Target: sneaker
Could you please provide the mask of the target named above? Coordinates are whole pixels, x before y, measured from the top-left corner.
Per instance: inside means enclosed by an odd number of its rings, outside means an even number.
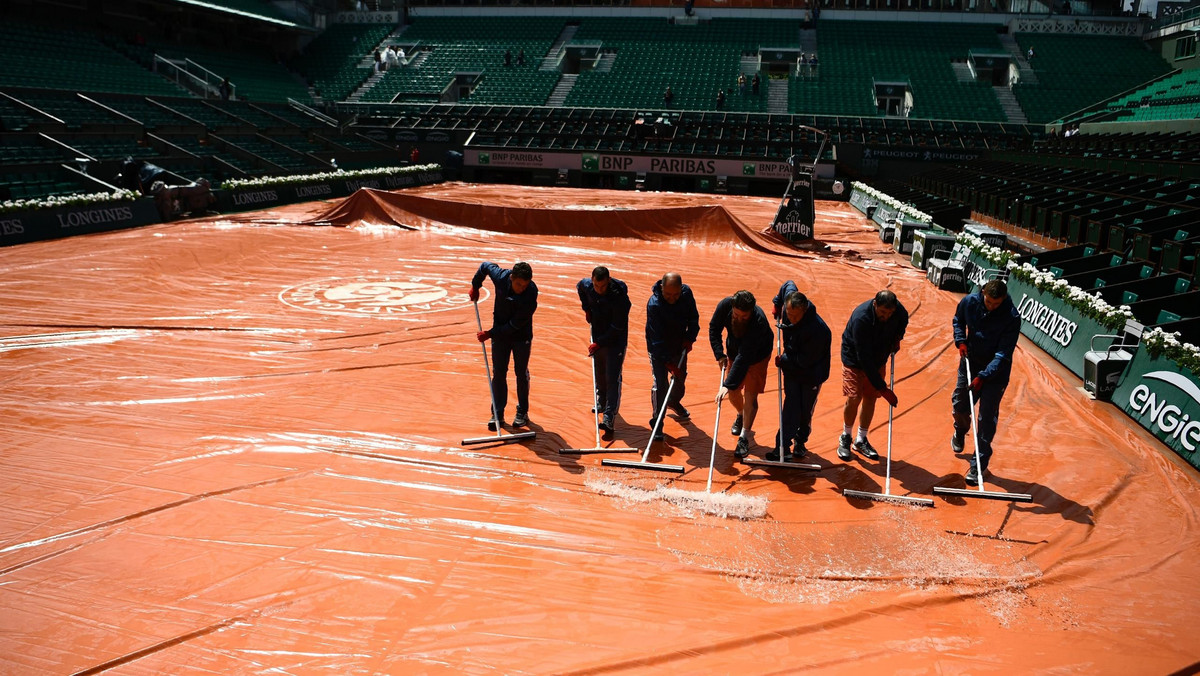
[[[526,412],[517,412],[513,420],[513,427],[522,427],[528,425],[528,418]]]
[[[854,449],[870,460],[879,460],[879,455],[866,438],[856,441],[854,444]]]
[[[780,461],[779,451],[776,449],[765,454],[764,458],[768,461],[776,462]]]
[[[966,483],[968,484],[968,487],[973,486],[978,484],[979,478],[976,467],[972,465],[968,471],[964,478]]]
[[[660,428],[653,436],[653,441],[662,441],[666,438],[664,433]]]
[[[964,453],[965,447],[965,441],[964,436],[957,433],[952,434],[951,444],[952,450],[955,454],[960,454]]]
[[[680,404],[670,405],[671,410],[674,412],[678,421],[682,422],[690,420],[690,412]]]
[[[748,456],[750,452],[749,445],[745,437],[739,437],[735,450],[735,456],[740,460]]]
[[[851,449],[851,436],[844,433],[840,435],[837,453],[839,458],[844,461],[848,461],[852,458]]]
[[[730,433],[735,436],[740,436],[743,426],[743,416],[740,414],[738,414],[735,419],[730,429]]]
[[[606,415],[603,420],[599,425],[599,429],[603,432],[603,438],[606,440],[612,440],[614,433],[614,422],[611,416]]]
[[[808,452],[808,450],[804,444],[800,443],[796,443],[792,451],[784,460],[788,462],[796,462],[803,458]]]
[[[487,425],[488,431],[497,431],[498,428],[497,423],[494,417],[488,421]],[[505,424],[503,420],[500,420],[499,425],[501,427]]]

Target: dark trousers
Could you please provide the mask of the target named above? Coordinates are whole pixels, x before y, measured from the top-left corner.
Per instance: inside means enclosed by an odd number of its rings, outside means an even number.
[[[993,451],[992,444],[997,429],[1000,404],[1008,383],[1008,375],[997,374],[984,380],[980,391],[973,395],[978,411],[976,422],[976,432],[979,446],[978,448],[982,469],[986,471]],[[952,405],[955,434],[970,437],[970,401],[968,397],[969,382],[977,372],[967,375],[965,361],[960,360],[956,385],[952,395]],[[971,466],[976,465],[973,453],[971,459]]]
[[[602,412],[607,417],[615,417],[619,409],[621,396],[623,367],[626,351],[626,345],[599,347],[593,355],[593,368],[595,369],[597,410]]]
[[[492,390],[498,415],[503,419],[508,398],[507,374],[510,358],[513,362],[516,381],[518,403],[516,409],[517,413],[528,413],[529,375],[528,367],[531,351],[531,340],[517,342],[499,341],[493,340],[492,363],[493,369]]]
[[[820,383],[813,384],[794,377],[785,376],[783,380],[784,396],[781,431],[784,435],[783,444],[786,449],[794,439],[801,446],[805,445],[810,436],[812,419],[816,403],[821,387]]]
[[[667,368],[668,363],[679,363],[679,357],[675,357],[671,362],[653,357],[650,358],[654,382],[651,392],[651,402],[654,419],[657,419],[661,408],[664,404],[673,407],[680,406],[686,389],[687,363],[687,358],[685,353],[679,375],[675,380],[671,394],[670,401],[664,402],[660,401],[665,395],[670,386],[669,375]]]

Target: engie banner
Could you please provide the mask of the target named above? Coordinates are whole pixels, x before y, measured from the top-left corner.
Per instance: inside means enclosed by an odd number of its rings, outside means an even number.
[[[1084,315],[1065,301],[1051,293],[1039,291],[1036,287],[1022,280],[1010,277],[1008,281],[1008,290],[1023,320],[1021,330],[1023,334],[1078,376],[1083,378],[1084,356],[1090,349],[1092,336],[1111,333],[1095,320]]]
[[[1200,387],[1192,373],[1181,368],[1172,360],[1162,357],[1151,357],[1144,344],[1139,346],[1114,393],[1111,401],[1194,467],[1200,469]]]

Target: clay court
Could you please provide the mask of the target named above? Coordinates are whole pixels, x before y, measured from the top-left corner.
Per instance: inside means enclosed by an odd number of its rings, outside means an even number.
[[[3,442],[0,453],[0,672],[93,674],[374,673],[1022,673],[1165,674],[1199,667],[1200,505],[1196,473],[1114,407],[1092,401],[1075,377],[1022,337],[1001,415],[989,489],[1032,494],[1031,504],[937,497],[933,509],[846,499],[843,489],[881,490],[884,463],[836,458],[843,400],[836,376],[821,390],[810,444],[819,474],[735,464],[728,402],[717,439],[714,490],[766,497],[767,516],[746,521],[694,513],[663,501],[635,502],[594,491],[598,479],[705,491],[719,371],[705,340],[706,322],[718,300],[745,287],[766,307],[782,281],[793,278],[833,329],[835,371],[841,331],[853,306],[890,287],[912,315],[898,360],[891,492],[932,497],[934,486],[962,487],[967,463],[950,452],[950,397],[957,360],[950,322],[959,295],[938,290],[878,238],[874,225],[844,203],[818,202],[817,237],[829,251],[800,252],[764,233],[777,199],[594,191],[448,183],[400,193],[362,191],[349,199],[0,248]],[[646,447],[651,379],[642,327],[651,286],[668,270],[679,271],[698,299],[702,329],[687,379],[691,423],[668,421],[649,459],[687,466],[682,476],[601,468],[601,455],[559,455],[594,443],[586,328],[574,287],[597,264],[628,284],[634,305],[616,446]],[[541,296],[534,324],[530,442],[462,447],[461,439],[486,435],[489,402],[468,282],[482,260],[531,263]],[[772,370],[756,430],[760,445],[774,437],[777,388]],[[887,416],[877,412],[871,440],[884,451]],[[491,283],[479,307],[489,320]]]

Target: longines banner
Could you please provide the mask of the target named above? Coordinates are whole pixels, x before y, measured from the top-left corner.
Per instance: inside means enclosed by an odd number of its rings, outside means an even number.
[[[1151,358],[1143,346],[1139,346],[1114,393],[1112,402],[1193,466],[1200,470],[1200,386],[1195,375],[1180,368],[1175,362],[1161,357]]]
[[[412,174],[384,175],[336,180],[327,180],[308,183],[245,188],[217,191],[218,209],[223,212],[247,211],[306,201],[344,197],[349,195],[361,188],[369,188],[381,190],[393,190],[439,182],[443,179],[440,171]]]
[[[142,226],[159,222],[160,218],[152,198],[142,198],[134,201],[103,203],[20,212],[0,213],[0,246],[113,230]]]
[[[719,159],[588,153],[557,153],[534,150],[489,150],[467,149],[464,155],[464,163],[469,166],[509,168],[578,170],[590,173],[609,172],[624,173],[643,172],[647,173],[702,176],[736,176],[786,180],[791,177],[792,169],[787,162],[748,161]]]
[[[1083,377],[1084,356],[1089,350],[1092,336],[1111,333],[1095,320],[1086,316],[1053,294],[1040,291],[1035,287],[1022,280],[1010,278],[1008,282],[1008,291],[1022,318],[1021,330],[1023,334],[1079,377]]]

